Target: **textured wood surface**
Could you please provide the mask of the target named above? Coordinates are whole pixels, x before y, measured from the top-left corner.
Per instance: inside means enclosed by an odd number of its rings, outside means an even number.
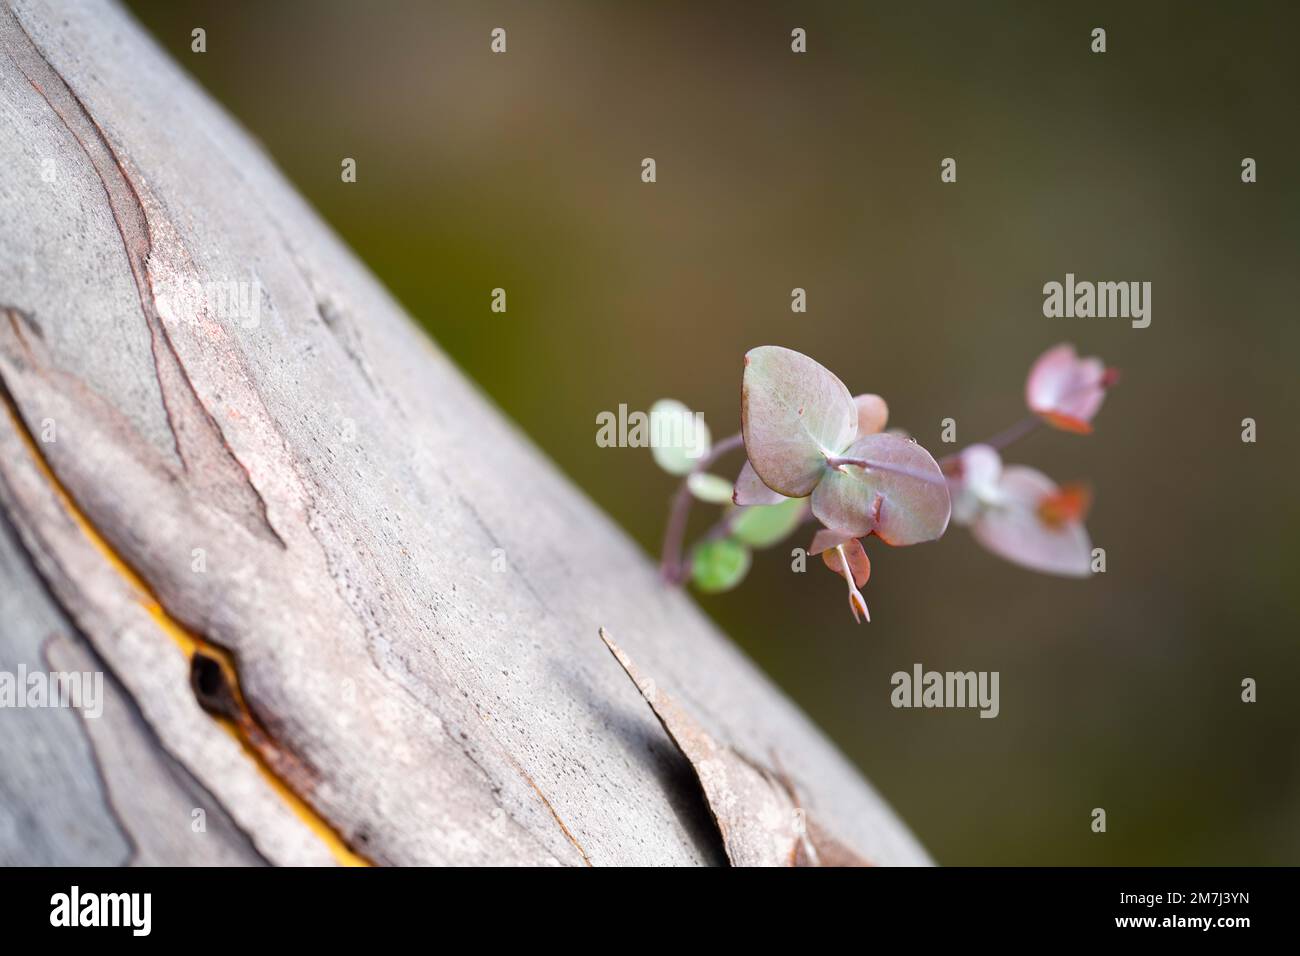
[[[339,860],[322,825],[353,853],[377,864],[690,864],[726,862],[719,833],[691,768],[597,636],[601,626],[724,747],[775,758],[821,828],[873,864],[927,863],[926,854],[855,770],[683,595],[661,587],[648,560],[464,379],[292,190],[259,150],[116,5],[74,0],[14,3],[0,19],[0,313],[0,668],[105,669],[105,711],[94,719],[66,709],[0,710],[0,862],[331,864]],[[191,681],[194,649],[233,660],[249,740],[204,709]],[[211,296],[231,282],[255,294],[237,315]]]

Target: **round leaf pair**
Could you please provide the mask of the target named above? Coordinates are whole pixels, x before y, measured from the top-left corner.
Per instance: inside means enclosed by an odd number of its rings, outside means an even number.
[[[793,498],[811,495],[812,512],[828,527],[858,536],[874,533],[891,545],[907,545],[938,538],[946,529],[951,509],[946,482],[936,462],[923,448],[907,439],[881,433],[889,412],[880,396],[864,395],[855,399],[835,375],[815,361],[795,351],[775,346],[763,346],[746,353],[742,389],[742,428],[747,456],[755,476],[771,491]],[[742,470],[736,500],[759,500],[746,472]],[[829,465],[829,459],[860,459],[867,465]]]

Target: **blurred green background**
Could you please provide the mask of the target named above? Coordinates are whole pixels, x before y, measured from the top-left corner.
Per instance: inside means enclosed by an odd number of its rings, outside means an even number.
[[[1281,4],[905,4],[151,2],[129,4],[163,46],[263,142],[278,164],[460,366],[650,553],[657,552],[672,484],[643,450],[597,448],[596,413],[673,396],[704,412],[717,437],[736,430],[742,353],[761,343],[785,344],[819,359],[856,391],[883,393],[898,424],[941,456],[940,419],[955,417],[960,443],[979,440],[1021,417],[1024,373],[1043,348],[1065,339],[1123,369],[1090,438],[1040,431],[1008,455],[1064,480],[1087,478],[1096,493],[1091,535],[1107,551],[1108,573],[1083,582],[1039,577],[983,553],[959,527],[938,543],[893,551],[872,542],[871,625],[852,624],[841,583],[818,567],[792,576],[786,549],[762,553],[744,587],[699,603],[834,737],[944,864],[1300,864],[1300,619],[1296,434],[1300,223],[1297,10]],[[935,670],[1000,670],[1002,715],[891,709],[889,675],[918,661]],[[1042,317],[1042,285],[1071,271],[1081,279],[1152,281],[1153,323]],[[490,29],[508,29],[508,54],[489,52]],[[489,312],[490,289],[507,288],[509,313]],[[809,313],[791,314],[790,290],[808,289]],[[941,158],[957,159],[958,183],[940,184]],[[790,53],[790,30],[807,29],[809,53]],[[1241,184],[1240,160],[1258,160],[1259,183]],[[357,158],[358,183],[340,183],[342,157]],[[1258,419],[1258,444],[1239,441],[1244,416]],[[1239,701],[1244,676],[1259,681],[1258,704]],[[1108,29],[1108,53],[1089,52],[1094,26]],[[1091,808],[1107,808],[1108,833],[1090,832]],[[640,160],[657,159],[658,183],[640,183]],[[192,28],[207,29],[207,53],[190,52]]]

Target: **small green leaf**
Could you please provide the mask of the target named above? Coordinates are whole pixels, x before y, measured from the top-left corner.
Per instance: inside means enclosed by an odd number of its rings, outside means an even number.
[[[796,529],[804,517],[806,501],[798,499],[787,499],[778,504],[753,506],[742,509],[732,526],[732,536],[741,543],[758,548],[768,547],[777,543]]]
[[[694,549],[691,560],[691,574],[693,582],[698,589],[709,594],[730,590],[742,581],[751,566],[751,553],[748,547],[734,540],[727,538],[703,542]]]
[[[688,488],[694,497],[703,502],[713,504],[722,504],[730,502],[733,494],[733,485],[725,479],[713,474],[703,473],[696,473],[689,476],[687,480]]]
[[[711,448],[711,436],[707,425],[684,404],[672,399],[661,399],[652,406],[649,415],[650,438],[652,454],[657,464],[666,471],[675,475],[688,475]]]

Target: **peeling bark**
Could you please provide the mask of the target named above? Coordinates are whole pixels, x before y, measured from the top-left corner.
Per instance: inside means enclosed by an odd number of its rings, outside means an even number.
[[[734,866],[863,866],[871,864],[840,843],[810,817],[791,779],[729,745],[720,744],[683,708],[651,678],[643,673],[602,628],[599,636],[643,696],[667,733],[693,767],[724,841],[729,859]]]
[[[0,594],[5,597],[0,670],[26,660],[49,638],[49,667],[95,665],[109,672],[113,704],[96,720],[61,711],[0,711],[0,860],[26,862],[494,864],[692,864],[725,862],[684,760],[590,635],[604,624],[685,702],[701,732],[736,753],[781,755],[772,799],[806,803],[847,860],[924,864],[925,852],[842,757],[682,594],[663,588],[646,558],[473,389],[291,189],[258,148],[115,6],[95,0],[31,0],[0,8],[0,162],[11,176],[0,196]],[[243,281],[256,291],[257,321],[222,308],[207,291]],[[190,829],[194,809],[206,809],[207,832]],[[505,551],[509,573],[492,570],[495,548]]]

